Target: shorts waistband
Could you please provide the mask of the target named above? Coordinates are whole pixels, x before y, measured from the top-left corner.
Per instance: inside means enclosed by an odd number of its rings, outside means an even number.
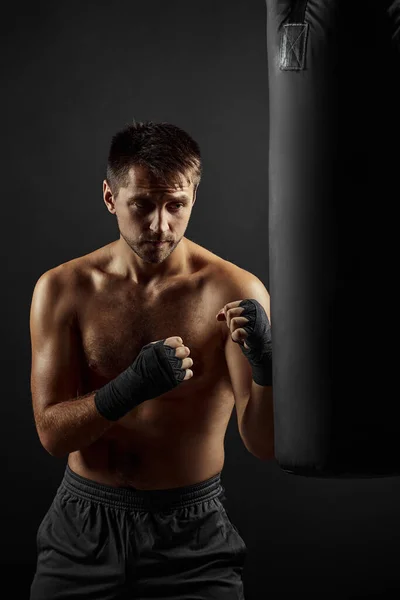
[[[65,490],[78,497],[90,500],[111,506],[126,509],[137,509],[148,510],[180,508],[215,498],[224,494],[225,489],[221,483],[221,472],[202,482],[183,487],[158,490],[139,490],[135,488],[117,487],[96,482],[81,476],[71,470],[67,463],[59,490]]]

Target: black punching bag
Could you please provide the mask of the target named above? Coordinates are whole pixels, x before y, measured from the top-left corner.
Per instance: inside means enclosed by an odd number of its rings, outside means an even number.
[[[275,457],[281,468],[288,473],[317,477],[380,477],[400,474],[400,360],[399,343],[400,295],[398,283],[400,272],[400,216],[400,14],[399,2],[381,0],[267,0],[267,42],[270,112],[269,181],[269,243],[275,435]]]

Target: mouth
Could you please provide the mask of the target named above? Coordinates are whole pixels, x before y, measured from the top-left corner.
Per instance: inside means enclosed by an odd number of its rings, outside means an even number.
[[[162,246],[164,244],[169,243],[165,241],[147,241],[145,242],[156,246]]]

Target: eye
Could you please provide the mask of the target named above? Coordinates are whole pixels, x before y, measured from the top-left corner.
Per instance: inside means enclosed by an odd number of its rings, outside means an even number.
[[[148,210],[149,208],[147,204],[143,204],[135,201],[131,206],[136,210],[142,212]]]
[[[184,205],[184,203],[180,202],[176,203],[175,203],[171,206],[173,206],[172,210],[175,212],[180,210]],[[143,204],[141,204],[138,202],[134,202],[134,204],[133,204],[138,210],[142,210],[146,208]]]

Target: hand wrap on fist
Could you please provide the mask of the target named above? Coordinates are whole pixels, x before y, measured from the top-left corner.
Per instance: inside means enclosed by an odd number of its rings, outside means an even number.
[[[265,386],[272,385],[272,350],[271,329],[268,317],[262,305],[255,299],[248,299],[240,301],[239,306],[245,308],[240,316],[248,319],[249,323],[242,328],[249,334],[245,341],[249,349],[246,349],[243,344],[240,344],[240,348],[248,360],[252,369],[253,379],[258,385]]]
[[[96,392],[95,397],[95,404],[98,411],[102,416],[111,421],[115,421],[121,418],[132,409],[146,400],[157,397],[179,385],[184,379],[186,370],[182,368],[182,359],[175,356],[175,348],[164,344],[165,339],[154,343],[144,345],[134,362],[127,369]]]

